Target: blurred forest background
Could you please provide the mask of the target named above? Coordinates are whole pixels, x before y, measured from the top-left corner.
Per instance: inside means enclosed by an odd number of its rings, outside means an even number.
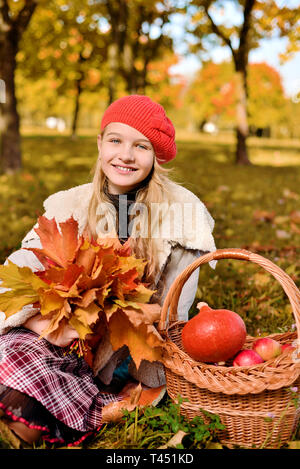
[[[163,105],[176,127],[178,155],[170,164],[175,179],[199,196],[215,219],[214,235],[217,247],[234,247],[245,248],[267,257],[284,269],[299,287],[300,215],[300,73],[289,77],[296,85],[293,93],[287,90],[278,67],[270,65],[268,54],[278,56],[278,63],[287,64],[300,54],[300,1],[293,0],[0,0],[0,263],[20,245],[21,240],[43,212],[43,200],[52,193],[89,182],[97,156],[96,138],[102,113],[111,101],[128,93],[146,94]],[[294,330],[296,326],[291,306],[280,285],[268,274],[247,263],[228,260],[217,264],[217,269],[201,268],[197,295],[191,313],[200,299],[215,308],[224,307],[237,311],[244,319],[249,333],[255,335]],[[149,434],[144,438],[145,429],[135,432],[135,440],[121,428],[100,436],[93,447],[154,448],[167,441],[170,436],[148,428]],[[263,60],[252,60],[262,45],[267,52]],[[206,447],[207,442],[195,440],[196,447]],[[191,70],[188,65],[190,59],[199,65]]]
[[[300,138],[299,95],[288,96],[279,72],[265,61],[258,63],[250,62],[249,55],[266,41],[281,38],[284,45],[277,51],[282,62],[289,60],[299,51],[299,4],[294,0],[161,0],[72,0],[2,0],[0,6],[0,63],[2,95],[0,131],[2,135],[1,166],[4,172],[14,171],[22,166],[20,129],[25,132],[40,132],[49,129],[75,137],[80,131],[97,131],[102,112],[109,103],[124,93],[146,93],[165,107],[179,131],[237,134],[236,162],[249,164],[246,141],[249,135],[290,139]],[[183,57],[192,55],[199,60],[199,70],[193,74],[182,68],[175,67]],[[223,46],[224,60],[213,61],[213,51]]]

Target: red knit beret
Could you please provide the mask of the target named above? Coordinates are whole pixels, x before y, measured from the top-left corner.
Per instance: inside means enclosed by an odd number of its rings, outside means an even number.
[[[130,95],[121,98],[112,103],[106,110],[103,115],[101,122],[101,132],[109,123],[116,122],[126,124],[136,129],[149,139],[153,146],[157,161],[161,164],[165,163],[175,158],[177,151],[175,141],[175,130],[171,121],[166,115],[164,108],[159,104],[152,101],[149,97],[141,95]]]

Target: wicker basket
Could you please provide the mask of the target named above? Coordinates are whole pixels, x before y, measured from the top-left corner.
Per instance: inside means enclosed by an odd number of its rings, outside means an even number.
[[[203,410],[219,415],[221,422],[227,427],[219,433],[220,442],[229,447],[258,448],[278,448],[291,439],[299,421],[300,413],[299,399],[300,379],[300,354],[298,338],[300,329],[300,292],[290,277],[280,268],[262,256],[243,250],[235,249],[222,249],[203,255],[184,270],[173,283],[164,301],[159,328],[161,334],[165,340],[163,363],[165,368],[168,394],[175,402],[181,396],[184,400],[181,406],[181,413],[192,419],[196,415],[204,416]],[[296,341],[296,350],[260,364],[247,367],[233,367],[231,363],[221,366],[196,362],[184,352],[181,341],[181,332],[185,322],[177,320],[177,306],[182,288],[189,277],[199,266],[214,260],[227,259],[248,260],[259,265],[274,276],[281,285],[289,298],[295,318],[297,332],[291,333],[273,334],[269,336],[283,344]],[[255,337],[247,336],[244,348],[250,348]]]

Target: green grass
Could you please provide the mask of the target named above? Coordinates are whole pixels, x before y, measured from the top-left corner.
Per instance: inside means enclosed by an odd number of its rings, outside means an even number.
[[[219,137],[178,134],[178,157],[167,166],[174,167],[174,178],[199,196],[215,219],[215,240],[218,248],[246,248],[269,259],[287,272],[299,288],[300,206],[300,141],[249,140],[250,159],[256,164],[247,168],[234,165],[234,141],[231,136]],[[97,159],[96,132],[95,137],[83,136],[73,141],[66,136],[46,135],[42,136],[26,135],[23,139],[23,170],[15,175],[0,175],[0,262],[4,261],[8,254],[19,247],[22,238],[35,222],[38,215],[43,213],[42,202],[51,193],[91,181],[91,169]],[[197,297],[190,312],[191,316],[196,312],[196,304],[200,299],[207,302],[214,308],[224,307],[237,311],[244,319],[249,333],[255,335],[294,330],[295,319],[288,299],[278,282],[272,276],[256,265],[236,260],[220,260],[215,270],[206,265],[201,268]],[[89,448],[157,448],[168,441],[175,431],[169,425],[163,430],[163,424],[158,428],[148,426],[142,413],[128,416],[122,424],[105,427],[94,441],[89,443]],[[159,405],[160,423],[170,412],[170,401],[165,400]],[[197,442],[200,448],[215,438],[214,429],[210,428],[204,439]],[[187,431],[194,437],[185,439],[186,448],[196,442],[191,426]],[[189,425],[182,421],[180,425]]]

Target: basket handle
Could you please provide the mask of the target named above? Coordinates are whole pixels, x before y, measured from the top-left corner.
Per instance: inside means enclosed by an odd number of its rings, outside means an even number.
[[[279,267],[269,260],[260,255],[251,252],[243,249],[235,248],[229,248],[225,249],[220,249],[203,255],[188,266],[176,277],[167,294],[162,307],[160,321],[157,328],[161,331],[166,330],[167,324],[168,309],[169,311],[169,323],[177,321],[177,308],[179,299],[183,286],[192,273],[200,266],[214,260],[227,259],[235,259],[249,261],[259,265],[271,274],[281,285],[289,299],[296,322],[298,337],[300,337],[300,292],[293,280]]]

